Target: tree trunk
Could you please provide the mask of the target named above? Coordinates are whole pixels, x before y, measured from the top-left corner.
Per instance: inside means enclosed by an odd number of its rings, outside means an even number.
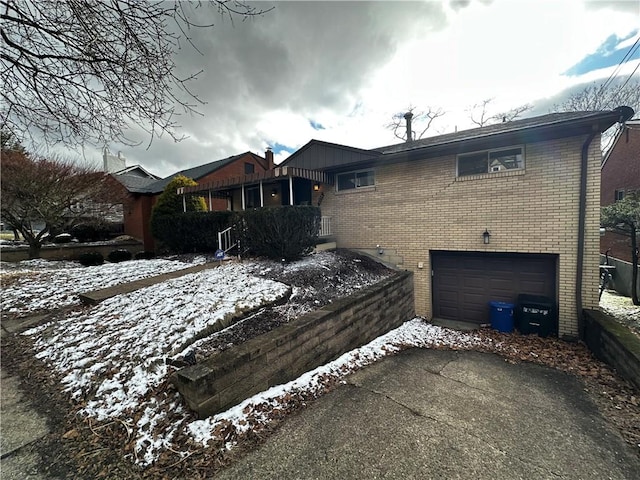
[[[631,295],[632,301],[634,305],[640,305],[637,292],[638,278],[638,257],[637,234],[635,224],[631,224],[631,237],[632,259],[632,267],[631,290]]]
[[[29,243],[29,251],[28,249],[29,259],[41,258],[40,257],[41,246],[38,242],[37,244],[33,243]]]

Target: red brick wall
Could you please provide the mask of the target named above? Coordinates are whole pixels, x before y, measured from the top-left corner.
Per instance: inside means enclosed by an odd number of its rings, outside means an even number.
[[[615,190],[636,190],[640,189],[640,126],[632,128],[627,127],[622,133],[601,170],[601,205],[608,205],[614,202],[614,194]]]
[[[640,125],[630,127],[626,127],[618,139],[601,170],[601,205],[605,206],[614,203],[616,190],[640,190]],[[608,232],[600,239],[600,251],[603,255],[608,250],[611,257],[631,262],[630,237]]]
[[[124,207],[124,233],[133,237],[143,242],[145,251],[153,251],[155,247],[153,238],[150,229],[150,223],[151,207],[155,204],[156,198],[148,195],[135,195]]]

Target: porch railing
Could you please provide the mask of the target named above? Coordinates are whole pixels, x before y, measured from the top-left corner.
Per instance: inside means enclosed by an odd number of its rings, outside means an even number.
[[[321,219],[321,226],[320,230],[319,237],[325,237],[330,236],[332,235],[331,226],[331,217],[329,216],[322,216]]]

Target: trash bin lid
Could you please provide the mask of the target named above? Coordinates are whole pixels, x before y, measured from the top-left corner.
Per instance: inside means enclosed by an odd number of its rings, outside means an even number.
[[[498,301],[490,301],[489,304],[491,307],[498,308],[504,308],[506,309],[511,308],[511,309],[515,308],[515,305],[511,303]]]

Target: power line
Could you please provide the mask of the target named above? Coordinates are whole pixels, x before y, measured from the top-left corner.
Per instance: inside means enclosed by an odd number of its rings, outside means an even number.
[[[603,84],[598,92],[596,96],[599,97],[615,78],[621,67],[626,62],[627,58],[634,54],[638,48],[640,40],[640,34],[634,43],[616,67],[607,80]]]

